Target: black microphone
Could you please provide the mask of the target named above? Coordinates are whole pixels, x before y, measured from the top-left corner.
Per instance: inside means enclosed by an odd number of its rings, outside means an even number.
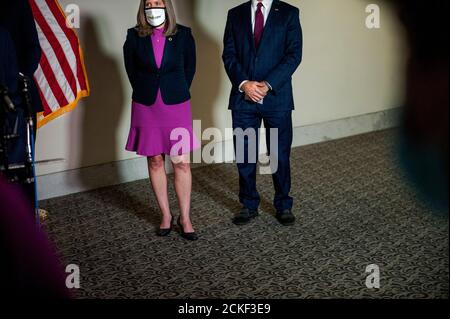
[[[2,98],[9,112],[14,112],[16,111],[16,107],[15,106],[11,99],[10,99],[8,90],[5,86],[1,85],[0,86],[0,95]]]
[[[21,73],[19,73],[19,77],[22,84],[22,89],[23,101],[25,105],[26,109],[26,118],[32,128],[35,124],[33,118],[34,111],[33,109],[30,91],[31,79],[27,76]]]

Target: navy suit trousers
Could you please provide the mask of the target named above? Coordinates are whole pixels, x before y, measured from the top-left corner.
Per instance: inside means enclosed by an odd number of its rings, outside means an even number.
[[[276,156],[278,163],[277,170],[272,174],[275,191],[274,205],[277,211],[290,210],[293,206],[293,198],[289,196],[291,188],[291,180],[290,157],[293,138],[292,111],[266,111],[259,104],[255,104],[254,109],[237,110],[232,112],[233,124],[233,130],[240,129],[244,131],[248,129],[252,129],[258,132],[263,122],[266,129],[266,142],[269,153],[271,152],[270,133],[271,128],[278,129],[278,139],[275,140],[278,144],[277,154],[271,154],[271,156]],[[240,201],[246,208],[253,209],[257,209],[260,203],[261,199],[256,187],[257,167],[256,159],[258,158],[259,150],[259,134],[256,134],[256,149],[248,144],[253,139],[241,135],[241,136],[235,134],[234,139],[235,152],[239,151],[238,145],[244,145],[245,156],[242,156],[244,163],[237,162],[240,180],[240,191],[239,193]],[[257,154],[249,154],[249,150],[256,153]],[[241,157],[236,153],[236,158]],[[239,141],[242,137],[245,141]]]

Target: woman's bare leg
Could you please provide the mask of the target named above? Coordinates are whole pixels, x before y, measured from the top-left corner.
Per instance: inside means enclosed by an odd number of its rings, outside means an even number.
[[[191,202],[192,182],[192,176],[191,172],[189,155],[185,155],[171,159],[174,168],[175,182],[175,188],[177,195],[180,207],[181,215],[181,223],[186,233],[194,232],[190,217]]]
[[[151,157],[148,158],[148,167],[151,184],[159,205],[162,216],[162,219],[160,227],[162,229],[167,229],[171,227],[172,219],[169,202],[168,195],[168,181],[166,172],[165,167],[165,158],[162,154],[157,156]]]

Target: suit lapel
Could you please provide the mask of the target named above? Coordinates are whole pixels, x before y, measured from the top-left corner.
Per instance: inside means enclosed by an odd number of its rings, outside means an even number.
[[[158,69],[156,62],[152,40],[150,36],[148,37],[142,38],[142,41],[144,41],[144,57],[150,57],[149,62],[152,68],[157,69]],[[171,53],[173,48],[176,37],[177,36],[171,36],[166,38],[166,43],[165,43],[163,55],[160,69],[163,69],[165,65],[167,55]]]
[[[144,41],[144,49],[145,47],[144,57],[150,57],[150,59],[149,61],[151,66],[156,69],[157,68],[156,61],[154,53],[152,41],[151,36],[149,36],[141,39]]]
[[[171,53],[173,51],[174,43],[176,39],[176,35],[172,36],[170,36],[166,38],[162,60],[161,64],[161,68],[162,70],[165,66],[166,60],[167,55]]]
[[[255,44],[253,31],[252,24],[252,5],[251,7],[252,2],[248,1],[246,5],[243,8],[242,16],[243,18],[245,28],[244,29],[246,33],[251,45],[250,46],[252,49],[254,53],[256,53],[256,49]]]

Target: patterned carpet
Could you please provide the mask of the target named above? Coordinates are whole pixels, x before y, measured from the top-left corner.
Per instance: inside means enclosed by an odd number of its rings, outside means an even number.
[[[240,207],[237,198],[238,176],[234,165],[228,164],[208,166],[194,170],[193,220],[202,240],[194,243],[186,242],[176,233],[165,239],[158,238],[153,234],[160,223],[155,199],[146,180],[45,201],[40,204],[50,211],[50,219],[45,225],[66,264],[79,264],[81,271],[81,288],[75,295],[81,298],[378,298],[448,298],[449,287],[448,238],[448,219],[437,216],[419,202],[413,191],[406,186],[396,164],[391,160],[395,141],[395,131],[384,131],[298,148],[293,151],[293,196],[296,201],[296,214],[300,220],[295,227],[286,228],[277,223],[272,205],[273,190],[270,176],[258,176],[259,187],[263,200],[260,217],[249,226],[237,227],[231,224],[231,218]],[[377,263],[381,271],[381,289],[369,290],[366,286],[366,266]],[[171,201],[176,204],[174,188],[170,186]]]

